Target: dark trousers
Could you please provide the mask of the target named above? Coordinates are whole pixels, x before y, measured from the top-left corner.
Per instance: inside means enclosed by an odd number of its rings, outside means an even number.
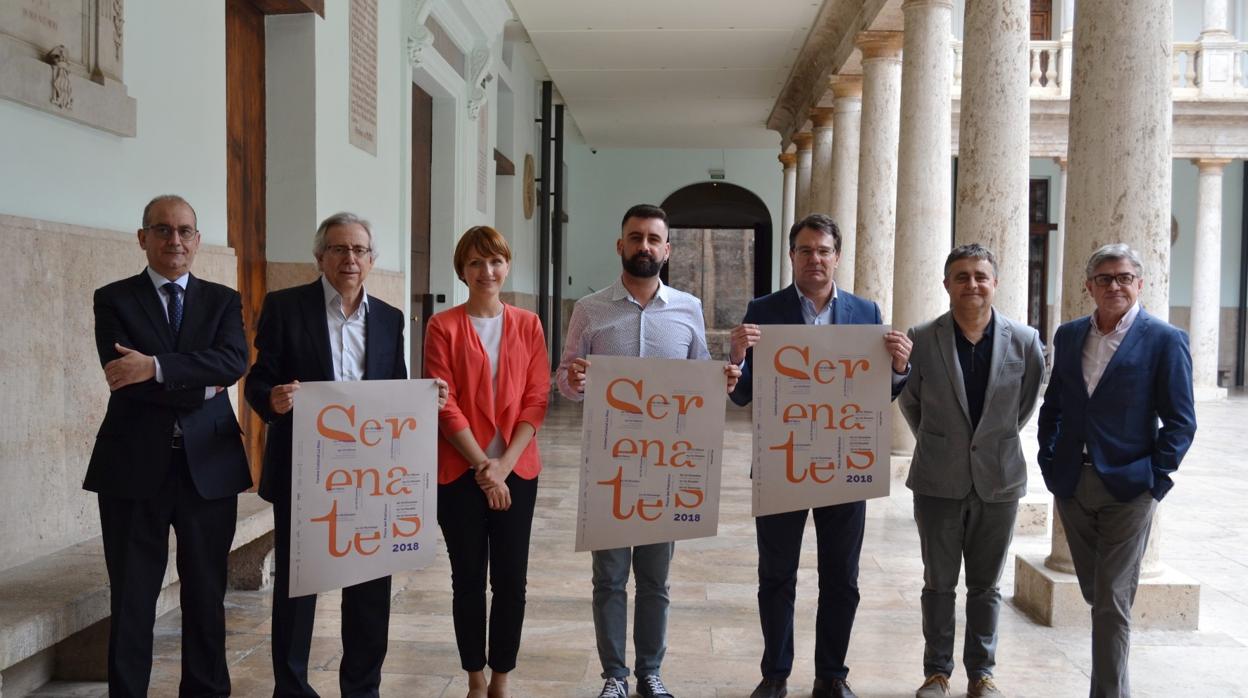
[[[291,513],[288,493],[283,493],[274,504],[275,528],[275,576],[272,615],[272,659],[275,683],[274,696],[318,696],[308,683],[308,666],[317,595],[289,598],[290,521]],[[391,576],[381,578],[343,588],[341,605],[343,654],[339,669],[340,694],[345,697],[375,697],[379,695],[381,672],[387,649],[388,625],[391,597]]]
[[[224,601],[227,579],[227,562],[236,524],[237,496],[208,500],[200,496],[191,479],[183,450],[177,449],[157,497],[137,500],[98,495],[104,551],[110,582],[110,620],[108,658],[109,696],[147,696],[151,672],[155,611],[167,565],[170,525],[174,530],[178,541],[176,563],[179,575],[182,624],[182,654],[179,696],[225,696],[230,694],[230,679],[226,662]]]
[[[538,479],[526,480],[512,472],[505,481],[511,496],[511,507],[506,511],[489,510],[484,493],[475,481],[473,471],[468,471],[454,482],[438,487],[438,520],[443,532],[452,569],[453,619],[462,668],[469,672],[481,671],[488,665],[494,672],[509,672],[515,668],[525,611],[528,555]],[[492,595],[488,624],[488,656],[485,593],[487,571]]]
[[[857,584],[865,521],[865,502],[855,502],[813,509],[818,549],[819,596],[816,623],[815,667],[816,679],[847,678],[848,669],[845,663],[851,631],[860,597]],[[765,679],[787,679],[791,672],[794,654],[793,623],[795,592],[802,539],[808,510],[755,517],[759,558],[759,579],[758,602],[764,642],[761,670]]]

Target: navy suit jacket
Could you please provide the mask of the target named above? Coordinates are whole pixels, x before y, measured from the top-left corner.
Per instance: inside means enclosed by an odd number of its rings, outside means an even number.
[[[805,324],[797,288],[791,284],[785,288],[765,296],[754,299],[748,305],[743,324],[767,324],[800,325]],[[882,324],[882,315],[876,303],[838,289],[833,311],[832,323],[837,325],[858,324]],[[744,406],[752,401],[752,348],[747,350],[742,374],[730,396],[734,403]],[[893,387],[892,397],[896,398],[904,386],[904,380]]]
[[[274,387],[295,381],[332,381],[334,376],[323,285],[319,277],[310,284],[272,292],[266,295],[258,324],[255,344],[258,354],[245,383],[245,394],[250,405],[268,424],[259,495],[267,501],[288,500],[290,488],[293,410],[280,416],[271,409],[269,395]],[[366,317],[364,380],[407,379],[404,351],[402,312],[370,295]]]
[[[183,448],[192,481],[201,497],[215,499],[235,495],[252,485],[239,425],[227,392],[223,391],[205,401],[206,387],[233,385],[246,371],[247,353],[239,294],[228,287],[189,276],[184,298],[184,316],[177,339],[173,335],[161,299],[146,271],[102,287],[94,293],[95,337],[101,366],[119,357],[114,342],[158,358],[164,383],[152,379],[113,391],[95,442],[83,487],[106,496],[140,500],[156,497],[170,469],[174,423],[181,425]]]
[[[1176,471],[1192,442],[1196,429],[1192,379],[1192,365],[1186,333],[1141,310],[1110,361],[1090,397],[1082,373],[1083,346],[1091,328],[1088,316],[1063,324],[1055,334],[1053,368],[1038,418],[1039,464],[1048,489],[1059,498],[1073,497],[1079,479],[1084,447],[1107,489],[1120,501],[1127,501],[1146,491],[1159,501],[1173,485],[1170,475]]]

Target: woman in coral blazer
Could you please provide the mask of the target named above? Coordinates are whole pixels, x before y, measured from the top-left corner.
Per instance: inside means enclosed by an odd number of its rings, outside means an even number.
[[[502,303],[500,294],[512,257],[506,240],[491,227],[477,226],[464,233],[454,253],[455,271],[469,289],[468,302],[432,316],[425,331],[425,376],[447,380],[451,393],[439,416],[439,481],[438,520],[445,538],[452,569],[454,627],[462,666],[469,678],[469,698],[503,698],[508,695],[507,676],[515,667],[524,615],[528,552],[540,461],[535,435],[545,416],[551,379],[544,331],[536,314]],[[485,586],[489,565],[492,595],[487,652]],[[488,665],[492,672],[487,684],[484,669]]]

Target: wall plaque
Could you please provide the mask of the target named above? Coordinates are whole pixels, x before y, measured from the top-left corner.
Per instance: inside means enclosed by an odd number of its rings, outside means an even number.
[[[378,75],[377,26],[377,0],[351,0],[349,19],[349,140],[351,144],[371,154],[376,155]]]
[[[483,213],[487,211],[488,200],[488,185],[490,173],[491,151],[489,141],[489,109],[483,106],[478,116],[477,153],[476,184],[476,199],[477,209]]]
[[[0,97],[119,135],[133,137],[136,132],[136,101],[127,94],[122,78],[124,0],[4,0],[0,5]]]

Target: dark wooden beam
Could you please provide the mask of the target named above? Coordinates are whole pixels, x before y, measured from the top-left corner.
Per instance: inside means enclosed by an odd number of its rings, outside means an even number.
[[[263,15],[286,14],[295,14],[313,12],[324,19],[325,5],[324,0],[249,0]]]
[[[515,164],[497,149],[495,149],[493,154],[496,167],[496,175],[514,176],[516,172]]]

